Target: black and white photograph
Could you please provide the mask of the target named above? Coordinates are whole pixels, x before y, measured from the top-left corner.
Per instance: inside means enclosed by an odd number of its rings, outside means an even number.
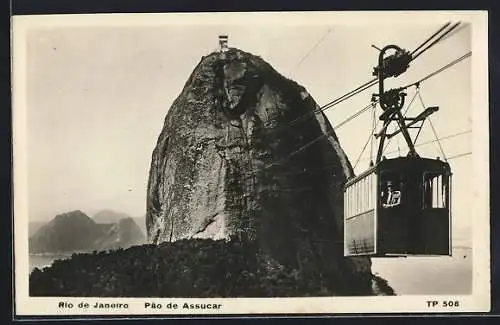
[[[312,12],[46,15],[13,17],[13,135],[15,299],[17,315],[318,314],[417,312],[489,312],[489,166],[487,13],[479,11],[402,12]]]

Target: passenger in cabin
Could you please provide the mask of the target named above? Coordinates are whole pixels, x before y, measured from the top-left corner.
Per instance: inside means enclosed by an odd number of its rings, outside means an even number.
[[[383,185],[382,192],[382,200],[381,200],[383,208],[394,207],[400,205],[401,201],[401,190],[398,188],[394,182],[389,180]]]

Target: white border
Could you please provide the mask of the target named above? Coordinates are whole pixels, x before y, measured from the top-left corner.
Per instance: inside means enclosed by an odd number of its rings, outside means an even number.
[[[221,310],[210,310],[208,314],[227,314],[326,313],[341,314],[345,313],[456,312],[484,312],[490,310],[489,211],[489,161],[488,76],[487,11],[455,11],[447,12],[414,11],[410,12],[332,12],[230,13],[172,14],[112,14],[29,16],[13,16],[13,133],[14,173],[15,293],[15,315],[124,315],[151,314],[155,315],[186,314],[207,314],[206,310],[198,311],[178,309],[145,310],[144,302],[156,302],[165,305],[169,302],[184,303],[219,303],[223,305]],[[26,74],[26,35],[30,28],[73,26],[136,26],[181,25],[195,23],[199,25],[224,25],[269,24],[294,25],[320,25],[329,24],[358,25],[373,22],[380,24],[418,24],[441,23],[449,20],[467,22],[472,25],[472,108],[473,134],[474,195],[473,247],[473,294],[464,296],[423,296],[300,298],[248,298],[226,299],[194,299],[104,298],[36,298],[28,296],[28,249],[27,182],[26,171],[28,155],[25,136],[26,126],[26,86],[23,79]],[[94,310],[62,309],[56,307],[61,300],[76,304],[83,301],[93,305],[95,301],[129,303],[129,309]],[[433,300],[441,302],[459,300],[459,308],[447,308],[440,306],[429,308],[427,302]]]

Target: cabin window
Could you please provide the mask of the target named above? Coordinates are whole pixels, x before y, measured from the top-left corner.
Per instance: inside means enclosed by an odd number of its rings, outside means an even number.
[[[346,218],[350,216],[350,192],[348,187],[345,192],[344,200],[345,212],[345,216]]]
[[[349,201],[348,210],[348,215],[351,216],[353,215],[353,202],[352,189],[350,186],[348,189],[347,187],[348,195],[348,203]]]
[[[439,173],[425,173],[423,183],[423,208],[447,208],[447,201],[448,185],[447,178],[443,175]]]
[[[374,209],[373,190],[374,175],[372,172],[367,178],[367,188],[366,193],[368,205],[368,209]]]
[[[361,201],[362,211],[366,211],[367,210],[366,195],[366,178],[364,178],[361,182],[361,194],[360,192],[361,197]]]
[[[349,185],[345,190],[344,195],[345,215],[346,219],[355,216],[362,214],[374,209],[375,199],[373,189],[374,184],[376,179],[374,174],[370,174],[363,178],[359,179],[355,182]]]
[[[396,173],[383,173],[381,178],[381,182],[380,184],[381,188],[380,195],[380,200],[382,207],[387,208],[397,207],[401,204],[402,198],[403,183],[400,175]]]
[[[366,191],[367,205],[368,209],[372,209],[371,190],[371,185],[372,175],[374,174],[370,174],[367,178],[366,185]]]
[[[349,188],[350,204],[350,211],[349,215],[351,216],[355,214],[354,207],[355,207],[354,194],[353,188]]]

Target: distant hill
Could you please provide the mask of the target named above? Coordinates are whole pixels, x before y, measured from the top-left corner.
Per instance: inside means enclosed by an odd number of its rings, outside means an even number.
[[[121,219],[130,218],[128,214],[111,210],[101,210],[96,213],[92,218],[96,223],[101,224],[118,223]]]
[[[99,224],[106,224],[113,223],[113,224],[117,223],[121,220],[131,218],[128,214],[107,209],[98,212],[92,217],[95,222]],[[144,236],[148,235],[147,234],[145,219],[145,215],[140,217],[132,217],[136,225],[137,225]]]
[[[42,221],[32,221],[30,222],[29,223],[29,237],[30,237],[36,233],[39,229],[47,223],[48,222]]]
[[[108,249],[127,248],[134,245],[144,244],[146,239],[144,234],[139,227],[135,221],[131,218],[123,218],[116,223],[111,225],[106,231],[104,235],[96,241],[95,246],[97,248],[104,249]]]
[[[109,249],[124,248],[134,245],[145,243],[145,235],[133,219],[129,217],[120,219],[116,222],[112,223],[97,223],[83,212],[78,210],[58,215],[48,223],[40,227],[29,239],[29,249],[30,253],[58,253],[77,252]]]
[[[143,217],[134,217],[133,219],[140,229],[143,234],[147,237],[147,233],[146,224],[145,216],[141,216]]]
[[[45,221],[32,221],[30,222],[29,223],[29,237],[31,237],[42,227],[48,223]],[[141,216],[143,217],[134,217],[132,218],[145,236],[147,235],[147,232],[145,220],[145,216]],[[113,222],[101,222],[98,220],[97,221],[94,219],[95,222],[99,224],[104,224],[115,223],[119,222],[119,220],[128,218],[129,217],[125,217]],[[115,215],[121,215],[126,216],[126,214],[122,213],[118,213]],[[99,216],[99,219],[104,220],[104,217]]]
[[[98,225],[88,216],[80,210],[77,210],[58,215],[48,223],[43,226],[35,233],[31,237],[29,241],[29,248],[30,252],[42,253],[43,252],[55,252],[82,251],[87,250],[92,248],[95,241],[104,234],[104,229]]]

